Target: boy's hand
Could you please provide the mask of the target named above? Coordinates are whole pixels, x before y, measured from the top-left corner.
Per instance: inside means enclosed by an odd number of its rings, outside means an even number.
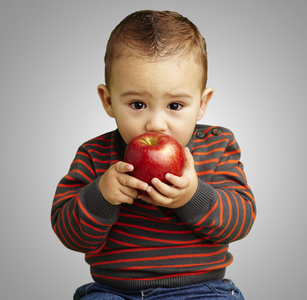
[[[144,191],[148,188],[148,184],[133,177],[125,173],[133,171],[133,165],[121,161],[112,165],[102,176],[99,181],[99,189],[102,195],[106,201],[113,205],[119,205],[123,203],[133,204],[134,200],[138,195],[138,190],[144,190]]]
[[[180,177],[167,173],[166,178],[172,185],[172,186],[165,184],[155,177],[152,181],[152,184],[155,188],[149,186],[146,190],[149,196],[139,195],[139,198],[146,202],[154,204],[160,206],[171,208],[178,208],[182,206],[188,202],[192,198],[196,191],[198,186],[198,178],[194,166],[194,162],[193,157],[188,148],[185,146],[184,151],[186,160],[183,175]]]

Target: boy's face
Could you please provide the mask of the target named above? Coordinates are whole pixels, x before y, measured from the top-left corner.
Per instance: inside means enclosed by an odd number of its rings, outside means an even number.
[[[160,132],[168,134],[175,138],[184,148],[190,139],[197,121],[203,117],[208,103],[213,93],[213,88],[208,88],[202,91],[202,70],[200,66],[195,63],[193,59],[179,58],[176,57],[166,61],[152,62],[133,57],[123,57],[115,62],[112,71],[110,89],[103,85],[99,85],[98,91],[105,109],[110,116],[115,118],[119,131],[127,144],[135,137],[146,132]]]

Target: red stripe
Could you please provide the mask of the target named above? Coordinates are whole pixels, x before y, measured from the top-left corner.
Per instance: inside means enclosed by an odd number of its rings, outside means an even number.
[[[133,228],[136,228],[147,231],[154,232],[162,233],[167,234],[189,234],[194,232],[193,230],[189,230],[181,231],[177,230],[177,231],[164,230],[154,229],[156,228],[151,228],[143,226],[135,225],[126,223],[118,222],[117,221],[116,225]]]
[[[227,251],[228,250],[228,246],[226,246],[226,247],[214,252],[198,254],[189,254],[175,255],[159,256],[140,258],[119,259],[119,260],[105,261],[97,262],[90,265],[92,266],[100,266],[102,265],[123,263],[141,261],[152,261],[163,260],[187,258],[206,257],[214,256]]]
[[[247,181],[247,180],[243,171],[242,168],[238,167],[240,166],[235,166],[235,167],[239,172],[239,174],[240,172],[245,181]]]
[[[207,152],[194,152],[191,154],[196,155],[200,155],[202,156],[210,154],[216,152],[224,152],[225,149],[223,148],[217,148],[212,150],[211,150]]]
[[[121,213],[120,211],[119,216],[120,216],[136,219],[148,220],[151,221],[163,223],[170,224],[174,224],[170,222],[169,223],[166,219],[160,220],[158,220],[153,217],[148,217],[136,215],[130,214]],[[176,223],[176,225],[182,225],[186,223],[182,222],[180,223]],[[171,218],[166,218],[169,220],[171,220]],[[121,209],[122,211],[122,208]]]
[[[223,203],[220,195],[218,192],[218,199],[220,211],[220,214],[219,212],[220,218],[219,225],[218,225],[213,228],[206,234],[210,236],[211,237],[209,238],[213,237],[209,235],[211,235],[211,233],[215,231],[217,229],[221,227],[223,223]]]
[[[227,164],[237,164],[238,162],[238,160],[225,160],[227,161],[220,162],[216,165],[219,166],[221,166]]]
[[[201,162],[194,161],[194,165],[201,165],[208,164],[213,162],[217,162],[220,160],[218,159],[209,159],[211,160],[199,161]]]
[[[98,174],[99,173],[104,173],[109,169],[96,169],[96,173]]]
[[[239,216],[239,206],[236,198],[232,195],[230,196],[232,196],[234,201],[235,201],[236,205],[237,212],[237,216],[235,224],[234,224],[232,229],[227,236],[223,238],[218,241],[220,243],[225,240],[228,239],[230,239],[228,238],[232,235],[238,224]]]
[[[144,236],[140,236],[132,234],[113,228],[113,232],[116,232],[125,236],[128,236],[134,238],[138,240],[146,240],[158,242],[165,243],[169,244],[169,243],[173,244],[180,245],[199,242],[203,240],[202,238],[186,241],[179,241],[162,239],[158,239]]]
[[[76,194],[76,193],[68,195],[67,196],[60,199],[56,201],[52,204],[52,206],[56,205],[61,202],[67,199],[73,198]]]
[[[89,141],[89,143],[93,141],[101,140],[102,141],[109,142],[113,142],[114,140],[114,138],[106,139],[105,137],[109,134],[107,133],[105,134],[104,134],[100,136],[94,138]]]
[[[195,224],[196,227],[201,225],[208,217],[210,215],[211,215],[212,212],[217,208],[218,204],[218,200],[217,200],[214,205],[210,210],[199,222]]]
[[[77,251],[78,249],[70,244],[66,238],[63,233],[60,225],[61,224],[60,222],[58,227],[57,227],[62,238],[61,240],[63,241],[63,239],[66,245],[67,246]],[[61,214],[63,215],[64,213],[64,209],[62,209]],[[63,225],[66,232],[66,228],[63,220]],[[57,217],[63,219],[63,216],[62,217],[60,216]]]
[[[73,226],[71,222],[69,211],[67,209],[67,217],[71,228],[74,233],[78,238],[79,239],[83,242],[89,244],[95,244],[96,246],[97,242],[89,242],[89,241],[84,239],[77,233],[73,227]],[[94,247],[90,247],[88,248],[95,249],[95,247]]]
[[[136,248],[138,248],[138,251],[140,251],[140,246],[134,244],[128,243],[118,240],[108,237],[108,240],[112,242],[117,244],[126,246]],[[114,252],[116,251],[112,252],[112,255]],[[108,254],[110,254],[109,252]],[[89,257],[88,255],[87,257]],[[142,250],[143,252],[143,249]]]
[[[83,165],[95,176],[95,172],[91,169],[93,168],[91,168],[83,161],[79,159],[76,159],[72,164],[72,165],[76,163],[81,163]]]
[[[81,202],[79,196],[78,197],[78,204],[82,211],[87,217],[89,219],[93,222],[101,226],[109,226],[103,223],[99,222],[90,215],[84,207]]]
[[[85,173],[77,169],[72,169],[74,170],[71,170],[70,174],[74,172],[78,173],[79,174],[83,177],[84,177],[90,184],[93,180],[90,178],[85,174],[83,174]]]
[[[117,152],[113,152],[103,153],[99,151],[91,149],[87,152],[92,153],[93,153],[97,154],[101,156],[111,156],[115,154],[116,156]]]
[[[235,138],[232,140],[233,141],[229,143],[229,146],[231,146],[235,144],[236,143],[236,139]]]
[[[115,269],[119,271],[130,270],[138,270],[142,269],[144,270],[148,269],[163,268],[181,268],[188,267],[203,266],[217,264],[226,261],[226,256],[224,256],[224,258],[213,262],[188,264],[172,265],[165,265],[151,266],[145,265],[147,266],[140,266],[130,267],[117,269]]]
[[[84,152],[79,151],[78,150],[77,155],[81,155],[87,157],[89,159],[90,159],[90,155],[89,154]]]
[[[107,233],[109,231],[109,227],[107,230],[103,230],[93,226],[85,222],[84,220],[80,219],[80,222],[85,226],[95,231],[103,233]],[[104,234],[103,238],[105,236]]]
[[[214,175],[227,175],[236,177],[240,177],[237,173],[226,171],[218,171],[214,172]]]
[[[197,175],[201,175],[210,174],[214,173],[214,170],[206,170],[208,171],[197,172],[196,171]]]
[[[227,230],[231,221],[232,215],[232,205],[229,197],[225,191],[221,190],[220,192],[223,192],[226,197],[228,205],[228,210],[229,216],[228,214],[228,219],[227,223],[224,228],[216,237],[218,237],[222,235],[225,232],[226,228]]]
[[[192,152],[195,149],[202,148],[206,148],[220,143],[227,142],[228,142],[228,139],[222,139],[220,140],[219,140],[203,145],[196,146],[192,148]],[[202,142],[203,142],[203,140],[199,140]],[[224,150],[226,149],[224,148],[223,148]]]
[[[246,207],[244,199],[239,195],[238,195],[240,200],[241,200],[243,208],[243,218],[242,222],[241,227],[238,233],[233,240],[239,239],[237,238],[241,235],[244,225],[245,225],[246,215]]]
[[[80,223],[75,211],[74,209],[72,212],[74,219],[78,226],[79,229],[80,227]],[[77,198],[76,196],[74,203],[74,207],[76,207],[77,201],[78,196]]]
[[[60,184],[62,183],[58,184],[58,187],[66,187],[64,188],[68,187],[72,188],[73,187],[82,187],[86,184],[79,183],[81,184]]]
[[[242,150],[238,149],[233,151],[223,153],[222,156],[232,156],[230,155],[241,153],[241,151]]]
[[[232,183],[232,184],[236,183],[236,181],[230,180],[225,180],[221,181],[209,182],[206,182],[212,185],[216,185],[214,184],[220,185],[221,184]]]
[[[139,215],[134,215],[134,218],[141,218],[141,216],[146,216],[143,218],[157,222],[168,223],[170,223],[170,222],[166,222],[172,220],[172,218],[170,217],[165,216],[164,218],[159,217],[155,217],[148,212],[148,215],[147,213],[139,212],[141,211],[135,212],[135,211],[128,208],[122,206],[120,210],[121,211],[125,211],[132,212],[134,214],[138,213],[137,214]],[[171,224],[173,224],[173,222],[171,222]],[[121,212],[120,213],[121,215]]]
[[[102,163],[110,163],[110,159],[108,160],[100,160],[96,158],[93,158],[94,163],[95,162]]]
[[[72,242],[83,249],[95,249],[95,247],[87,247],[80,244],[72,237],[68,231],[68,230],[65,224],[66,224],[65,220],[64,219],[64,210],[63,208],[62,220],[62,224],[63,222],[66,233],[69,237]],[[77,235],[72,226],[71,221],[70,223],[69,213],[68,209],[66,209],[67,211],[68,223],[70,226],[70,227],[76,236],[79,238],[79,235]],[[77,249],[76,247],[75,249]]]
[[[232,263],[233,259],[231,259],[231,261],[227,263],[210,268],[202,269],[198,271],[194,272],[183,273],[167,275],[155,277],[147,278],[129,278],[129,280],[147,281],[151,281],[159,279],[170,278],[176,277],[191,276],[203,274],[211,272],[217,269],[219,269],[224,268],[228,266]],[[127,279],[128,278],[123,278],[107,276],[103,275],[96,274],[92,272],[91,273],[93,277],[96,277],[108,279],[119,281],[126,281]]]
[[[55,194],[54,198],[61,197],[66,195],[72,193],[72,191],[68,191],[64,193],[59,193]]]
[[[142,204],[138,202],[135,202],[134,205],[139,207],[144,208],[148,210],[150,210],[159,211],[159,210],[156,206],[149,204],[148,205],[145,201],[145,204]]]
[[[105,146],[99,144],[93,143],[88,143],[83,145],[85,146],[83,147],[90,146],[97,147],[102,149],[106,149],[115,148],[115,145],[111,145]]]
[[[104,256],[118,254],[122,254],[134,252],[139,252],[140,250],[140,246],[136,246],[139,248],[137,249],[126,249],[116,250],[109,252],[105,252],[98,255],[94,255],[97,257],[100,256]],[[181,245],[177,247],[181,249],[192,248],[216,248],[221,246],[217,244],[213,244],[209,243],[211,244],[195,244],[189,245],[191,244],[185,245]],[[147,251],[151,251],[168,250],[173,248],[169,246],[161,246],[159,247],[142,247],[142,252]],[[86,255],[86,258],[88,258],[92,257],[92,255]],[[108,239],[110,239],[109,236]]]

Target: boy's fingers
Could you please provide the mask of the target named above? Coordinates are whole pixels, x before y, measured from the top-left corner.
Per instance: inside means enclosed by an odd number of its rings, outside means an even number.
[[[121,192],[126,196],[129,198],[135,199],[137,197],[138,193],[138,191],[136,189],[125,186],[123,186]]]
[[[155,205],[161,206],[165,206],[169,205],[172,201],[173,200],[165,196],[157,191],[152,187],[150,186],[147,190],[147,192]]]
[[[165,177],[167,181],[168,181],[173,185],[178,188],[183,189],[187,187],[188,185],[188,181],[186,177],[179,177],[174,175],[170,173],[167,173]]]
[[[148,195],[147,196],[144,194],[138,194],[137,197],[138,198],[150,204],[155,204],[152,198]]]
[[[136,197],[130,195],[122,194],[121,197],[118,197],[116,202],[112,204],[115,205],[119,205],[123,203],[132,204],[134,203],[134,200]]]
[[[176,197],[178,193],[178,189],[175,187],[170,186],[160,181],[159,179],[155,178],[152,181],[153,186],[156,188],[163,197],[162,196],[161,200],[167,198],[172,199]]]
[[[184,151],[186,162],[186,166],[189,167],[193,167],[194,169],[194,160],[192,155],[188,147],[186,147],[185,146]]]
[[[128,187],[135,189],[144,190],[145,192],[146,188],[147,190],[148,184],[134,177],[127,174],[123,174],[123,175],[119,177],[119,180],[122,185]]]
[[[116,163],[115,166],[115,170],[119,173],[124,173],[133,171],[133,165],[126,163],[121,161],[121,162]]]

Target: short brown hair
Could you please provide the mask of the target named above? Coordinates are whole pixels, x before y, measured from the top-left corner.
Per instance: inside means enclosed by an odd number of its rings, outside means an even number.
[[[207,78],[207,59],[206,44],[205,40],[200,33],[197,27],[189,20],[176,12],[147,10],[141,10],[133,13],[129,15],[119,23],[111,33],[107,46],[105,56],[105,82],[109,88],[111,75],[112,65],[115,59],[128,54],[143,58],[152,60],[167,59],[175,55],[186,55],[193,52],[196,62],[203,67],[203,86],[205,89]]]

